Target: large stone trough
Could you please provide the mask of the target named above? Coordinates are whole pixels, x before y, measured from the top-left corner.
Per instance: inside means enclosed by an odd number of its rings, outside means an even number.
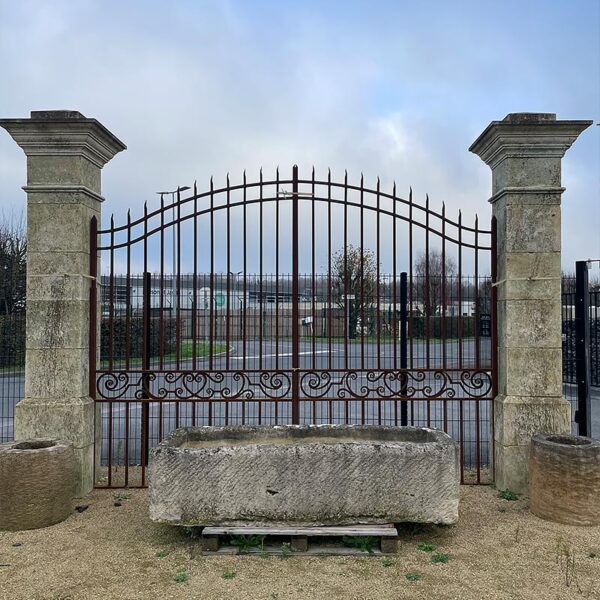
[[[459,453],[457,443],[442,431],[413,427],[324,425],[320,426],[247,426],[182,428],[174,431],[152,451],[149,474],[151,520],[179,525],[271,525],[294,524],[300,526],[366,524],[405,522],[455,523],[458,518],[459,481]]]

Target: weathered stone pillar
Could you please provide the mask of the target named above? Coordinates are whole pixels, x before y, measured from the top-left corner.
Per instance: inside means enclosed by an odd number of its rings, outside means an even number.
[[[497,261],[498,393],[494,404],[495,474],[497,488],[523,493],[527,491],[529,447],[532,435],[539,432],[570,433],[570,405],[562,396],[561,291],[561,193],[561,159],[580,133],[590,125],[592,121],[556,121],[556,114],[536,113],[515,113],[490,124],[470,148],[492,169],[492,197],[493,215],[497,221]]]
[[[101,194],[101,169],[117,153],[127,147],[95,119],[89,119],[75,111],[32,111],[30,119],[5,119],[0,122],[27,155],[27,229],[28,246],[27,263],[27,305],[25,387],[25,398],[17,404],[15,418],[15,438],[20,439],[35,437],[54,437],[70,441],[74,444],[79,467],[79,483],[77,495],[86,495],[94,484],[94,401],[89,397],[90,221],[94,215],[100,221]]]

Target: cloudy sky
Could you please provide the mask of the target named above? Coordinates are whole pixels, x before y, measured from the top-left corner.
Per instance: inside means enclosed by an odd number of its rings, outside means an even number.
[[[197,183],[204,190],[212,174],[218,184],[228,171],[236,181],[244,168],[252,175],[262,165],[268,174],[279,164],[284,171],[296,162],[305,174],[312,164],[323,175],[330,166],[336,178],[348,169],[350,179],[358,181],[361,170],[372,185],[379,174],[385,187],[395,180],[402,195],[412,186],[416,199],[428,193],[435,207],[445,201],[448,214],[479,215],[486,222],[489,217],[490,171],[467,147],[489,122],[519,111],[556,112],[561,119],[600,119],[600,0],[457,1],[453,2],[345,1],[179,0],[175,1],[49,0],[0,0],[0,116],[25,118],[31,110],[69,108],[98,119],[129,146],[103,172],[104,216],[114,212],[118,222],[130,206],[133,216],[139,215],[144,201],[156,207],[156,191]],[[577,259],[600,258],[600,126],[586,131],[564,160],[563,232],[565,268]],[[0,131],[0,201],[5,212],[24,210],[25,157],[6,133]]]

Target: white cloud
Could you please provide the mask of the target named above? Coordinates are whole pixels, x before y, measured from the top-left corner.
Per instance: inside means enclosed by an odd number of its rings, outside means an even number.
[[[129,146],[106,167],[103,177],[106,215],[114,211],[119,222],[128,208],[140,215],[144,199],[156,204],[155,191],[197,182],[202,190],[212,174],[221,182],[228,170],[236,180],[245,167],[251,177],[262,165],[268,173],[279,163],[283,172],[296,162],[306,174],[313,164],[323,174],[328,166],[341,178],[345,168],[356,182],[361,171],[372,186],[378,174],[389,190],[393,179],[404,196],[412,184],[417,200],[429,192],[433,207],[445,201],[450,216],[461,210],[466,218],[479,211],[483,222],[489,217],[490,170],[466,149],[488,121],[526,107],[525,91],[518,107],[511,103],[519,88],[510,88],[511,72],[504,59],[518,57],[519,51],[505,35],[498,43],[504,54],[473,50],[468,41],[460,47],[452,33],[445,32],[436,46],[435,35],[426,41],[406,23],[399,23],[397,34],[389,35],[394,22],[381,29],[371,23],[330,21],[315,10],[283,18],[281,7],[272,22],[256,20],[237,2],[168,3],[58,2],[0,2],[0,57],[3,65],[0,115],[25,117],[30,109],[72,108],[99,119]],[[590,171],[598,151],[587,146],[587,152],[564,168],[572,205],[581,208],[578,222],[567,212],[565,222],[577,223],[578,236],[565,232],[565,255],[569,261],[585,253],[598,231],[597,215],[588,220],[595,183]],[[21,152],[5,134],[0,135],[0,193],[4,205],[24,206],[25,159]],[[528,74],[536,70],[531,59],[527,59]],[[473,41],[485,38],[485,31],[479,31]],[[381,89],[387,94],[388,101],[378,99]]]

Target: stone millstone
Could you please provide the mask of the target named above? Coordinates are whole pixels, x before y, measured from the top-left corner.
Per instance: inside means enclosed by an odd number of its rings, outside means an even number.
[[[459,445],[443,432],[424,428],[336,425],[318,426],[256,426],[182,428],[176,430],[152,451],[149,473],[150,515],[154,521],[185,525],[296,524],[300,526],[322,525],[373,524],[395,522],[425,522],[451,524],[458,520],[459,482]]]
[[[77,467],[73,447],[71,443],[53,439],[32,439],[0,444],[0,529],[15,530],[22,530],[46,527],[62,521],[72,512],[72,500],[75,492]]]

